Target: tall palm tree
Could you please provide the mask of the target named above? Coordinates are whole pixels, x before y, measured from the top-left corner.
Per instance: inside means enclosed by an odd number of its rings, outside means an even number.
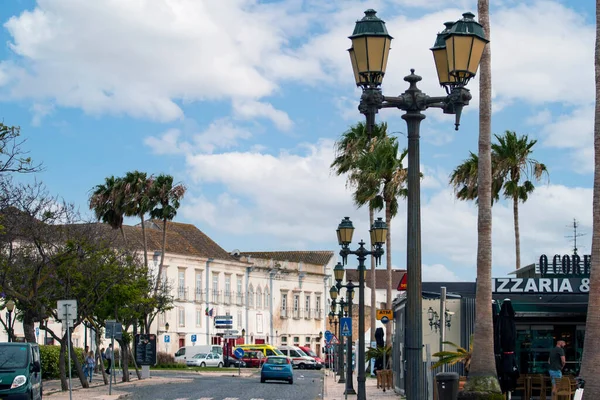
[[[351,174],[351,178],[357,183],[357,190],[354,195],[355,199],[360,198],[372,198],[371,204],[378,210],[385,209],[385,219],[388,227],[386,241],[386,267],[387,273],[386,302],[386,308],[391,310],[393,283],[392,273],[391,240],[391,229],[392,219],[396,216],[398,209],[398,196],[406,197],[407,191],[405,184],[407,176],[407,169],[402,165],[407,154],[407,149],[400,153],[397,138],[385,136],[374,144],[371,151],[365,154],[357,163],[358,168]],[[386,344],[391,344],[391,328],[388,323],[386,327]]]
[[[493,320],[491,304],[492,300],[492,194],[491,126],[492,103],[491,94],[491,52],[489,42],[485,47],[481,60],[479,76],[480,89],[478,157],[478,172],[477,187],[479,203],[478,210],[478,231],[475,329],[473,340],[473,355],[471,363],[469,380],[465,386],[465,391],[461,393],[483,389],[489,392],[501,392],[496,375],[494,350],[493,349]],[[490,39],[489,6],[489,0],[478,0],[478,16],[488,39]]]
[[[597,310],[600,306],[600,267],[598,267],[600,258],[600,0],[596,0],[596,33],[595,56],[595,85],[596,90],[594,132],[594,148],[595,152],[594,159],[595,164],[594,173],[593,208],[592,262],[594,264],[590,272],[590,286],[586,324],[585,339],[588,345],[584,346],[581,375],[586,379],[586,383],[584,395],[585,400],[600,398],[600,382],[595,378],[600,362],[600,347],[591,344],[600,343],[600,314]]]
[[[122,179],[112,176],[105,178],[105,184],[98,185],[94,188],[89,200],[89,208],[94,211],[97,220],[109,225],[114,229],[119,229],[124,240],[126,242],[125,233],[123,229],[124,213],[124,199],[122,189]]]
[[[531,180],[540,181],[543,175],[548,175],[546,166],[531,157],[536,140],[529,140],[527,135],[518,136],[515,132],[507,130],[503,135],[495,135],[497,143],[491,143],[492,189],[492,202],[498,201],[501,191],[505,198],[512,200],[515,237],[516,269],[520,268],[519,202],[525,202],[536,187]],[[474,153],[470,153],[470,157],[457,167],[451,175],[450,182],[454,188],[458,199],[465,200],[477,199],[477,183],[478,157]]]
[[[348,174],[347,186],[354,187],[358,193],[358,188],[356,182],[352,180],[350,174],[356,170],[358,160],[367,153],[372,150],[373,145],[380,139],[386,135],[387,127],[386,123],[375,124],[369,136],[366,125],[362,122],[359,122],[348,130],[342,134],[341,138],[335,143],[335,158],[331,166],[337,175]],[[361,207],[365,205],[369,205],[369,215],[370,227],[374,223],[374,200],[377,190],[370,189],[361,191],[369,194],[354,195],[354,201],[356,206]],[[371,307],[373,311],[376,307],[376,266],[374,257],[372,255],[371,260],[371,286],[373,289],[371,292]],[[371,311],[371,342],[375,340],[376,318],[376,313]],[[379,182],[369,182],[370,185],[379,185]]]
[[[186,187],[182,184],[173,184],[173,176],[161,174],[155,178],[150,189],[149,196],[151,200],[150,207],[150,216],[155,219],[159,219],[163,221],[162,246],[161,256],[155,288],[155,293],[159,288],[167,242],[167,222],[173,220],[176,215],[182,199],[186,191]]]
[[[145,227],[144,217],[150,210],[150,191],[154,178],[148,177],[146,173],[137,171],[127,172],[123,180],[122,191],[125,198],[125,216],[135,216],[140,218],[142,231],[144,259],[144,266],[148,268],[147,237]]]

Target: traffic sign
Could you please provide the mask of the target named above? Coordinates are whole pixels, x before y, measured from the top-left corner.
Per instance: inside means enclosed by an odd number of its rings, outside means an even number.
[[[349,317],[343,317],[345,318],[341,318],[340,325],[341,323],[341,336],[346,336],[351,337],[352,335],[352,319]]]
[[[389,318],[387,316],[383,316],[381,319],[381,321],[383,324],[387,324],[389,322]]]
[[[239,333],[238,330],[237,330],[228,329],[224,331],[224,334],[227,335],[237,335]]]
[[[40,330],[39,327],[36,327],[35,329],[35,333],[36,337],[39,337]]]
[[[170,335],[164,335],[164,342],[166,343],[170,343]]]
[[[105,337],[108,338],[122,339],[122,324],[117,322],[115,321],[117,320],[107,320],[105,323],[106,327],[105,332]]]
[[[406,291],[407,289],[407,273],[405,273],[401,279],[397,288],[397,291]]]
[[[334,345],[339,344],[339,340],[338,339],[334,334],[331,340],[330,344]]]
[[[237,339],[241,336],[237,335],[224,335],[223,338],[226,339]]]
[[[226,316],[216,316],[214,322],[216,329],[231,329],[233,326],[233,316],[229,315],[224,315]]]
[[[239,359],[242,359],[244,355],[244,351],[243,349],[239,347],[234,350],[234,356]]]
[[[65,322],[69,323],[77,319],[77,300],[58,300],[57,303],[57,307],[58,321]]]
[[[197,339],[197,338],[196,334],[192,334],[191,337],[192,344],[193,343],[195,343]]]
[[[331,340],[333,335],[331,331],[327,330],[326,330],[324,335],[325,339],[325,340],[328,344]]]
[[[388,322],[391,319],[393,319],[393,311],[388,309],[380,309],[382,310],[377,310],[376,315],[377,320],[382,320],[382,319],[384,316],[388,318]]]

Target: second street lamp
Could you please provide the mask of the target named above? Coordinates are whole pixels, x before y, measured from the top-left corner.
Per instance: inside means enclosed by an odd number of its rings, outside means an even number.
[[[356,85],[363,89],[358,111],[366,116],[367,130],[370,137],[375,121],[375,115],[381,108],[396,108],[406,112],[402,117],[407,122],[408,138],[407,211],[407,300],[405,325],[411,328],[406,330],[405,346],[406,354],[406,396],[408,400],[420,399],[425,390],[424,384],[425,370],[422,354],[423,340],[422,333],[421,244],[419,140],[420,123],[426,117],[422,112],[430,108],[441,108],[445,114],[455,114],[455,129],[458,130],[463,107],[468,105],[472,96],[465,86],[476,74],[483,51],[488,41],[480,24],[475,21],[473,13],[464,13],[463,18],[453,23],[446,23],[443,31],[437,36],[432,50],[440,85],[446,89],[447,96],[432,97],[425,94],[416,85],[422,78],[412,72],[403,79],[409,83],[409,88],[401,95],[392,97],[384,96],[380,87],[384,77],[392,38],[388,33],[384,21],[378,18],[374,10],[368,9],[361,20],[357,21],[351,38],[352,46],[349,50]],[[359,400],[364,400],[361,396],[359,383]]]
[[[334,269],[334,276],[336,280],[335,286],[331,288],[330,292],[335,290],[339,293],[342,288],[345,288],[347,297],[345,310],[346,316],[352,320],[352,308],[355,290],[354,292],[355,285],[349,279],[347,284],[343,285],[342,282],[345,270],[342,264],[338,262]],[[344,394],[348,395],[351,394],[357,394],[353,386],[352,352],[352,337],[347,338],[346,351],[346,362],[347,366],[346,373],[346,385]]]

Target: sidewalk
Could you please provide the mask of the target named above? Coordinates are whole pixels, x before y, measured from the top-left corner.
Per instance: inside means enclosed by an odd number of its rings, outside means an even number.
[[[78,377],[72,377],[72,400],[110,400],[125,399],[131,394],[120,390],[125,387],[135,387],[145,385],[160,385],[191,381],[192,376],[200,375],[223,376],[229,376],[233,375],[238,376],[238,370],[234,371],[221,372],[204,372],[178,371],[182,375],[190,374],[190,378],[174,377],[166,377],[152,376],[152,370],[150,379],[138,380],[134,372],[131,376],[131,382],[121,382],[121,375],[117,376],[117,384],[113,381],[111,395],[109,395],[109,385],[104,385],[101,374],[95,375],[89,389],[83,389]],[[62,391],[60,380],[43,381],[43,397],[53,400],[69,400],[69,391]],[[245,372],[242,370],[241,376],[250,376],[251,372]]]
[[[337,383],[338,377],[331,371],[326,370],[324,377],[324,400],[343,400],[347,398],[344,394],[345,384],[341,383]],[[383,392],[383,389],[377,387],[377,380],[368,375],[365,382],[366,390],[366,397],[370,400],[384,399],[391,400],[400,400],[405,398],[403,397],[393,391],[393,389]],[[358,387],[356,373],[353,376],[353,386],[356,392]],[[347,399],[354,400],[358,397],[355,395],[348,395]]]

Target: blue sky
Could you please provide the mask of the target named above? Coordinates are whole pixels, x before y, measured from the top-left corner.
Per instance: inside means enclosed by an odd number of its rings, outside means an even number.
[[[170,173],[189,188],[176,220],[195,224],[226,249],[263,250],[337,249],[334,230],[342,217],[351,216],[357,227],[357,238],[367,237],[367,210],[355,210],[343,177],[334,177],[328,168],[333,156],[333,144],[342,132],[362,118],[356,109],[360,92],[354,86],[347,50],[354,23],[368,7],[376,9],[394,38],[383,89],[386,95],[396,95],[407,89],[403,78],[412,67],[424,78],[419,87],[430,95],[441,95],[429,49],[445,21],[458,19],[464,11],[476,11],[476,1],[461,0],[451,3],[439,0],[318,1],[314,0],[149,1],[11,0],[0,9],[0,115],[6,124],[20,125],[33,159],[44,162],[45,170],[35,177],[87,214],[88,191],[106,177],[137,169],[155,174]],[[522,263],[535,262],[540,255],[569,252],[568,225],[576,218],[585,234],[578,246],[585,254],[590,252],[592,196],[594,75],[593,66],[595,8],[593,1],[537,1],[491,0],[491,35],[494,103],[493,133],[511,130],[538,140],[533,156],[548,166],[551,180],[538,185],[535,193],[521,209]],[[427,280],[470,280],[475,278],[476,206],[455,200],[447,178],[453,168],[477,148],[478,79],[470,84],[474,99],[464,114],[459,132],[453,131],[453,118],[436,109],[428,110],[422,128],[421,156],[422,172],[423,277]],[[514,269],[514,241],[511,204],[503,202],[494,206],[494,275],[501,276]],[[405,202],[393,224],[393,265],[404,269],[406,255]],[[383,110],[378,116],[406,146],[406,126],[399,111]]]

